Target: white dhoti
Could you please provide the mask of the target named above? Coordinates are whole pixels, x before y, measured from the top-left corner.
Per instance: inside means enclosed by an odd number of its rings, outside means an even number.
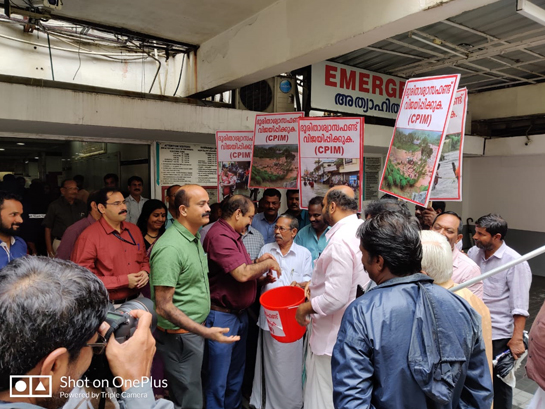
[[[280,343],[271,336],[269,331],[259,330],[258,347],[252,391],[250,402],[256,409],[301,409],[303,405],[302,373],[303,365],[303,339],[290,343]],[[263,403],[263,382],[265,387],[265,407]]]
[[[331,356],[325,355],[316,355],[311,352],[309,347],[306,360],[306,380],[304,392],[304,396],[305,408],[314,409],[334,409],[333,398],[333,390],[331,368]]]

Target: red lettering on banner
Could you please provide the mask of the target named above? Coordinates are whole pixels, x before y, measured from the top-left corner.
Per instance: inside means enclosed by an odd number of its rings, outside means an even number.
[[[337,83],[335,82],[336,78],[337,67],[326,65],[325,68],[325,85],[328,86],[336,87]]]
[[[403,95],[404,88],[406,83],[405,81],[400,81],[399,86],[399,93],[398,98],[401,99]]]
[[[381,96],[383,95],[383,81],[382,77],[377,76],[373,76],[372,79],[372,93],[376,95],[377,94]]]
[[[359,91],[365,93],[369,93],[369,87],[368,89],[369,83],[369,77],[370,75],[366,73],[360,72],[359,75],[359,88],[358,86]]]
[[[385,88],[386,94],[389,98],[395,98],[396,96],[396,82],[392,79],[387,79],[385,84]]]
[[[340,75],[340,88],[347,89],[355,90],[356,84],[356,72],[351,70],[350,69],[348,76],[347,74],[347,70],[343,68],[341,68]]]

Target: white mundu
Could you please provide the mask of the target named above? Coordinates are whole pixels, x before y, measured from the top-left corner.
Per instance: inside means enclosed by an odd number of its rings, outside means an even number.
[[[271,336],[262,306],[258,323],[260,329],[254,379],[250,404],[257,409],[262,409],[263,387],[265,388],[266,409],[300,409],[303,405],[302,372],[303,366],[303,339],[290,343],[282,343],[276,340]],[[312,255],[306,248],[293,243],[287,254],[283,256],[277,243],[270,243],[263,247],[259,256],[268,253],[272,254],[278,262],[282,271],[282,275],[276,282],[268,284],[264,287],[262,292],[281,286],[289,286],[293,281],[302,282],[310,280],[312,272]]]

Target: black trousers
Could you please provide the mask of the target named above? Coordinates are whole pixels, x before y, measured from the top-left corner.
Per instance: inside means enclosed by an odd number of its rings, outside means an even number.
[[[493,374],[494,400],[494,409],[512,409],[513,393],[513,389],[499,378],[497,376],[496,370],[494,367]],[[497,340],[493,340],[493,357],[495,357],[508,349],[507,343],[511,340],[509,339],[501,339]]]

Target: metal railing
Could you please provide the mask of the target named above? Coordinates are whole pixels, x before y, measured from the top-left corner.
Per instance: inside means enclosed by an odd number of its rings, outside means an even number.
[[[533,258],[544,253],[545,253],[545,246],[543,246],[526,254],[517,259],[511,261],[501,266],[483,274],[477,277],[471,279],[461,284],[455,286],[449,289],[450,291],[454,292],[460,290],[494,275],[511,267]]]

